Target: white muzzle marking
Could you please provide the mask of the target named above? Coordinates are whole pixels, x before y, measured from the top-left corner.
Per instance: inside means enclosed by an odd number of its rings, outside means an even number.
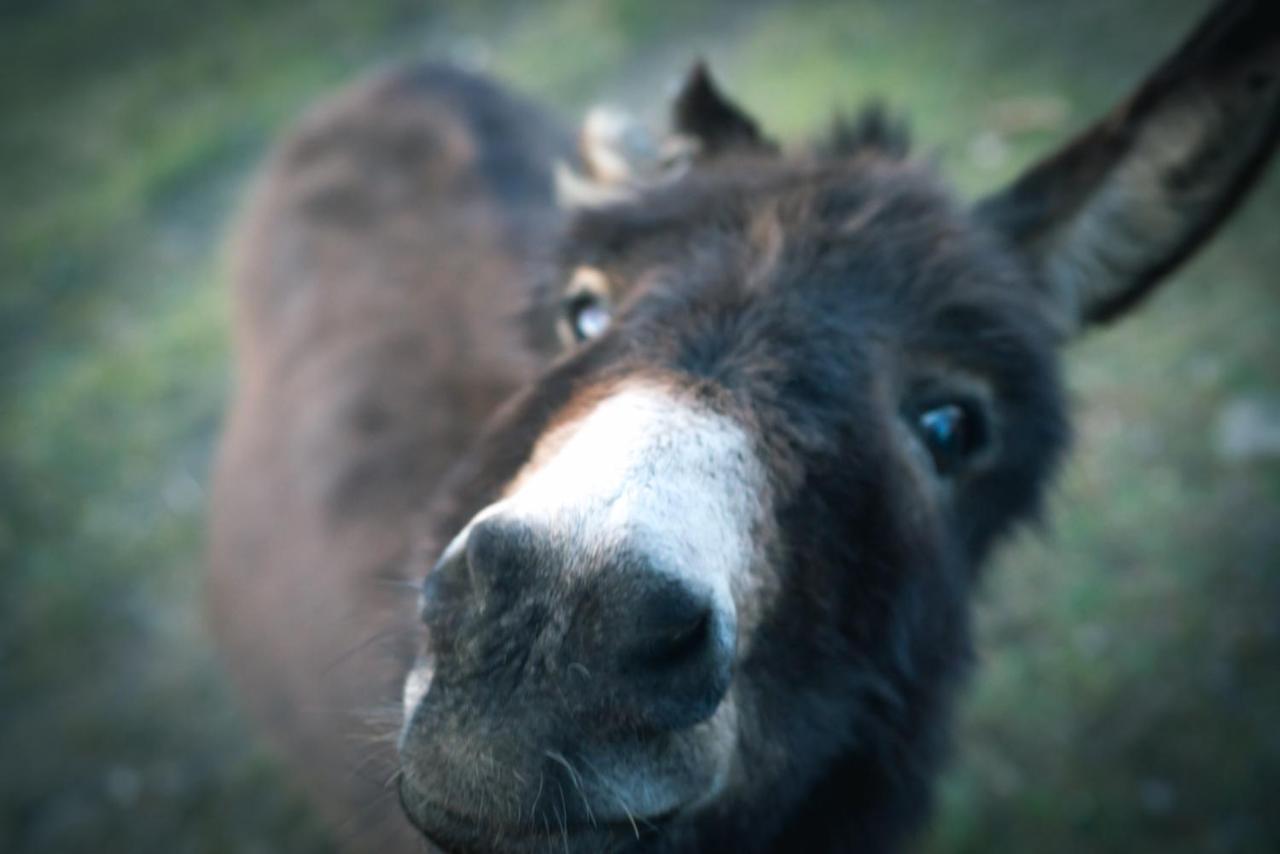
[[[718,606],[732,613],[750,592],[757,551],[753,536],[765,511],[766,477],[750,436],[735,420],[700,406],[655,383],[637,382],[623,386],[574,420],[556,428],[540,440],[529,461],[507,489],[504,498],[482,511],[473,521],[498,513],[523,521],[564,543],[565,573],[597,571],[609,564],[598,559],[622,547],[643,553],[655,567],[712,594]]]

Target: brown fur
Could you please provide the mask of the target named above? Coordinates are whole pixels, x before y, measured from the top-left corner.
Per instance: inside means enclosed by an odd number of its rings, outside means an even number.
[[[386,649],[409,651],[413,596],[394,585],[407,561],[409,518],[473,437],[474,426],[530,376],[537,363],[510,332],[510,318],[524,302],[531,243],[546,242],[556,220],[546,168],[564,143],[531,109],[521,127],[482,127],[458,106],[476,82],[438,71],[378,76],[314,111],[274,153],[243,219],[236,268],[236,397],[217,464],[211,538],[211,594],[215,628],[252,711],[340,823],[398,828],[407,843],[412,838],[384,784],[394,764],[393,740],[404,661]],[[372,739],[365,715],[388,711]],[[502,131],[522,149],[503,150]],[[360,804],[378,804],[360,816]]]

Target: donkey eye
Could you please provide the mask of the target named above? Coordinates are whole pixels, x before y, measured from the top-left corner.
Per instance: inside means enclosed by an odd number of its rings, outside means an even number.
[[[564,315],[560,327],[563,343],[579,343],[599,336],[607,329],[611,320],[610,281],[603,271],[593,266],[579,266],[573,272],[569,282],[563,304]]]
[[[580,342],[597,337],[606,330],[611,320],[611,314],[604,298],[594,293],[586,292],[573,296],[566,305],[567,319],[574,338]]]
[[[917,410],[913,420],[913,427],[930,454],[939,473],[945,475],[953,474],[967,461],[985,447],[987,440],[987,430],[981,413],[977,407],[961,401],[949,401],[941,403],[928,405]]]

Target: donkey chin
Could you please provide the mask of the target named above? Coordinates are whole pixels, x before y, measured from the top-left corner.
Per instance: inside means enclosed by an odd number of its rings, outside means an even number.
[[[400,801],[411,821],[431,842],[449,852],[490,851],[515,852],[554,850],[597,851],[639,846],[710,805],[724,791],[729,775],[735,714],[733,701],[725,700],[708,720],[674,732],[620,732],[590,744],[568,725],[539,739],[502,721],[500,732],[489,727],[498,721],[474,721],[471,725],[485,736],[401,744],[406,767],[400,783]],[[423,703],[415,716],[415,726],[445,725],[434,703]],[[572,743],[567,753],[546,745]]]

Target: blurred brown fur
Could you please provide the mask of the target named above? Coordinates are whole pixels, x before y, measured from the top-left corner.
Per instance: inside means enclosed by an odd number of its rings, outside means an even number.
[[[211,599],[216,631],[250,708],[344,831],[360,843],[366,827],[403,827],[403,843],[413,851],[420,847],[401,818],[388,778],[394,766],[394,729],[415,612],[412,592],[396,585],[407,556],[412,515],[488,413],[530,375],[536,363],[510,332],[510,321],[524,301],[531,246],[546,243],[556,219],[548,167],[566,143],[541,114],[490,85],[446,69],[424,68],[362,82],[311,113],[272,155],[244,216],[235,268],[236,393],[216,469],[211,540]],[[366,716],[383,721],[370,744]]]

